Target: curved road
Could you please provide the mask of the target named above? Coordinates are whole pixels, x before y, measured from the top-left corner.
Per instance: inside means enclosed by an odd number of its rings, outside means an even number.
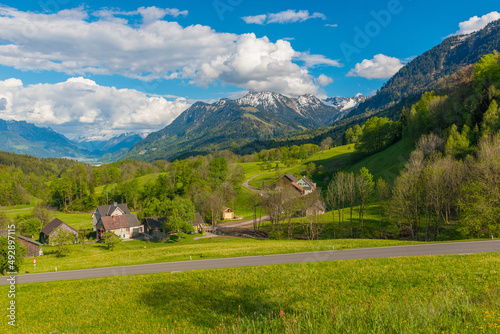
[[[410,256],[435,255],[484,253],[491,252],[500,252],[500,240],[489,241],[457,242],[413,245],[355,249],[336,251],[328,251],[301,253],[256,256],[173,262],[103,268],[66,271],[22,275],[16,276],[16,283],[29,283],[53,281],[125,275],[155,273],[187,271],[192,270],[224,268],[295,263],[360,259],[383,258]],[[6,285],[8,276],[0,280],[0,285]]]
[[[245,181],[242,185],[244,187],[248,189],[253,192],[260,194],[262,191],[255,188],[249,185],[249,182],[256,177],[260,175],[261,174],[257,174],[250,178]]]

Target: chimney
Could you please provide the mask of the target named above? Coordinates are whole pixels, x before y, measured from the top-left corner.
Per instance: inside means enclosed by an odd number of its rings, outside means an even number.
[[[114,206],[117,206],[119,204],[116,202],[114,202]]]

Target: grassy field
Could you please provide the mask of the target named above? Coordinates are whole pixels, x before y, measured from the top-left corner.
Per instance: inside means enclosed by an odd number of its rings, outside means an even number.
[[[500,329],[500,298],[499,283],[500,253],[436,256],[307,263],[127,276],[16,285],[17,326],[14,331],[7,324],[6,312],[8,298],[1,298],[0,306],[4,315],[0,327],[1,333],[274,333],[498,333]],[[0,293],[7,297],[8,286],[0,286]]]
[[[245,173],[245,178],[247,179],[253,176],[258,175],[250,181],[250,185],[258,189],[259,189],[274,182],[282,175],[288,173],[299,175],[306,170],[306,165],[313,162],[318,166],[322,166],[327,170],[333,170],[341,166],[340,162],[346,161],[353,152],[352,145],[346,145],[315,153],[307,159],[293,166],[287,168],[283,165],[279,164],[280,169],[277,172],[275,169],[276,161],[271,163],[273,169],[261,171],[260,166],[263,162],[242,163],[241,165]]]
[[[81,229],[92,229],[92,223],[91,212],[87,213],[74,213],[54,212],[56,218],[58,218],[64,222],[78,230]],[[5,214],[8,217],[15,220],[17,216],[29,215],[33,209],[33,207],[25,206],[24,208],[12,210],[14,209],[8,210],[0,209],[0,212]]]
[[[375,181],[380,177],[384,178],[387,182],[393,183],[395,179],[403,168],[412,150],[414,149],[412,144],[402,140],[382,151],[372,155],[352,165],[345,169],[346,171],[351,172],[358,173],[362,167],[366,167],[374,176]]]
[[[142,190],[144,186],[149,180],[154,179],[161,173],[153,173],[155,174],[150,174],[134,178],[138,180],[138,186],[140,190]],[[104,190],[105,186],[100,186],[95,188],[95,192],[97,196],[98,196],[102,195]],[[108,184],[108,188],[112,186],[114,184],[110,184],[109,186]]]
[[[243,216],[243,220],[252,219],[253,217],[253,209],[250,198],[252,196],[252,192],[246,188],[241,186],[241,187],[236,188],[237,194],[234,202],[234,206],[235,216]]]
[[[182,234],[182,242],[160,242],[156,243],[143,241],[124,241],[117,245],[114,250],[108,250],[106,245],[99,243],[87,244],[85,250],[82,250],[82,245],[70,245],[71,251],[69,255],[62,257],[57,257],[55,247],[43,246],[44,255],[37,258],[37,272],[46,272],[55,271],[56,266],[58,271],[141,264],[178,261],[231,257],[303,252],[331,250],[333,246],[337,250],[354,248],[377,247],[412,244],[412,242],[389,240],[378,240],[346,239],[313,241],[295,240],[261,240],[219,237],[194,240],[192,235]],[[32,259],[27,257],[19,272],[23,274],[33,272]]]

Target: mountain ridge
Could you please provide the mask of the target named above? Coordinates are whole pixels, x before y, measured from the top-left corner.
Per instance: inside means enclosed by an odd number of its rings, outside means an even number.
[[[196,102],[162,130],[152,133],[145,139],[135,144],[125,158],[136,158],[148,160],[157,159],[171,159],[176,157],[180,154],[186,155],[190,152],[208,152],[217,149],[226,149],[245,144],[253,140],[267,139],[276,136],[280,136],[308,129],[317,128],[332,123],[343,115],[338,109],[324,104],[321,100],[312,95],[304,95],[293,99],[277,93],[265,91],[263,92],[250,92],[243,97],[233,100],[223,98],[214,103]]]
[[[461,69],[469,65],[475,64],[483,55],[500,50],[500,20],[488,23],[485,28],[467,35],[455,35],[447,38],[439,44],[413,59],[403,67],[380,88],[375,95],[363,102],[349,113],[346,117],[356,116],[366,113],[372,115],[406,99],[413,102],[426,90],[432,90],[440,80],[457,72]]]

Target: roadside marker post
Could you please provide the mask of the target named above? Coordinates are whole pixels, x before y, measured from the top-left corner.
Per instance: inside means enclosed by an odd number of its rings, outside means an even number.
[[[33,260],[34,270],[35,273],[36,271],[36,265],[37,261],[35,257]]]

